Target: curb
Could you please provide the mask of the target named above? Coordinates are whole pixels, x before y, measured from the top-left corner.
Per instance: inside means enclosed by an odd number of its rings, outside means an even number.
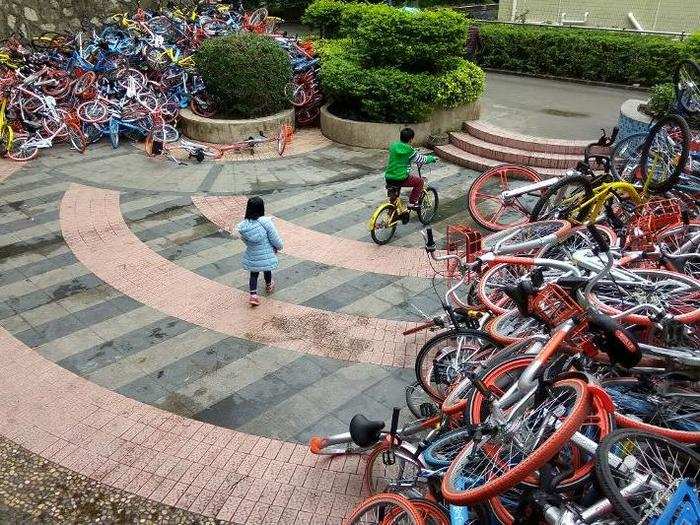
[[[572,78],[566,77],[561,77],[550,75],[520,72],[480,66],[486,71],[517,76],[559,81],[594,86],[612,88],[629,91],[637,91],[650,92],[650,88],[639,86],[633,86],[606,82]]]

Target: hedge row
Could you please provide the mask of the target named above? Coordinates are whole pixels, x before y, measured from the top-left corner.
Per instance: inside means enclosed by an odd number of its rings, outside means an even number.
[[[318,49],[321,57],[320,80],[323,92],[337,103],[335,109],[342,117],[379,122],[420,122],[428,119],[434,108],[449,108],[473,102],[484,92],[485,74],[477,65],[460,58],[452,58],[452,67],[438,74],[425,72],[409,72],[389,67],[364,67],[357,52],[348,39],[320,43]]]
[[[700,55],[700,34],[682,42],[668,37],[627,34],[565,28],[537,28],[495,24],[480,24],[483,47],[478,62],[486,67],[526,73],[544,74],[556,76],[625,84],[638,84],[647,86],[672,80],[673,72],[677,64],[684,59]]]

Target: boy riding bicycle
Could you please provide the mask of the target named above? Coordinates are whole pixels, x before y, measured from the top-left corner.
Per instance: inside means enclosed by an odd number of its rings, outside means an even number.
[[[415,164],[419,167],[425,164],[435,163],[437,158],[433,155],[423,155],[410,145],[416,133],[410,128],[404,128],[400,133],[400,140],[391,144],[389,148],[389,158],[384,172],[387,188],[394,187],[402,188],[407,186],[412,188],[409,198],[408,209],[417,211],[419,207],[419,200],[423,191],[425,180],[416,174],[411,174],[411,165]]]

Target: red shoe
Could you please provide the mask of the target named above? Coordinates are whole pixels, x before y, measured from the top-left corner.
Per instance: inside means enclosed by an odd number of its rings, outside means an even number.
[[[266,293],[269,295],[273,293],[275,289],[275,284],[276,284],[274,280],[273,280],[268,284],[266,286]]]
[[[258,306],[260,304],[260,300],[257,294],[250,294],[249,304],[252,307]]]

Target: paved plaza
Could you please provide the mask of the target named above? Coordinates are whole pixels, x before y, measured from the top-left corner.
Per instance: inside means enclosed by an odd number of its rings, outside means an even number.
[[[306,446],[311,435],[343,432],[354,413],[387,420],[394,406],[405,407],[404,388],[414,380],[413,363],[426,333],[405,337],[400,333],[439,309],[432,269],[421,247],[420,225],[415,219],[400,228],[391,244],[380,248],[371,243],[366,223],[372,210],[384,197],[384,151],[362,150],[331,143],[316,130],[299,131],[287,155],[230,155],[220,161],[179,166],[168,160],[147,158],[139,146],[127,143],[115,151],[107,144],[94,145],[82,156],[63,147],[43,151],[38,159],[25,165],[0,161],[0,428],[3,462],[15,474],[50,463],[66,485],[93,492],[96,512],[104,512],[100,502],[113,490],[151,515],[176,506],[177,522],[196,522],[198,514],[239,523],[338,523],[362,494],[362,459],[352,456],[330,460],[310,454]],[[244,244],[230,235],[250,194],[261,194],[284,240],[275,293],[254,310],[247,305],[247,275],[239,263]],[[441,162],[425,173],[441,196],[436,232],[443,232],[448,224],[471,224],[464,197],[476,172]],[[30,497],[0,501],[0,520],[19,519],[36,506]],[[73,515],[74,510],[29,516],[46,519]],[[501,81],[494,76],[494,94]]]

